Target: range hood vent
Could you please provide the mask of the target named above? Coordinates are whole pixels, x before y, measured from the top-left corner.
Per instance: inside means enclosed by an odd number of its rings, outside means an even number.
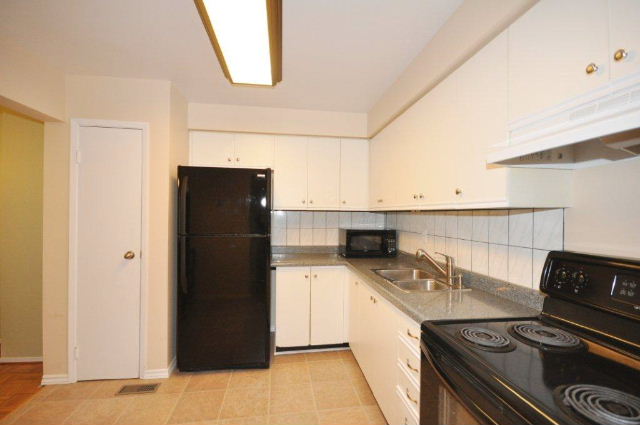
[[[603,87],[535,115],[511,123],[507,142],[494,146],[487,159],[491,163],[514,166],[549,168],[580,168],[628,158],[640,155],[640,74],[610,83]]]

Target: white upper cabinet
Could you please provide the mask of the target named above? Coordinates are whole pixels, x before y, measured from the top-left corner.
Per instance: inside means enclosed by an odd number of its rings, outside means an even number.
[[[309,137],[307,142],[308,192],[308,200],[307,204],[308,208],[317,209],[337,209],[339,205],[338,197],[339,195],[340,173],[340,139],[332,138]]]
[[[615,79],[629,75],[640,71],[640,1],[636,0],[609,0],[609,30],[610,34],[609,43],[609,56],[611,72],[611,77]]]
[[[269,168],[273,167],[274,136],[259,134],[243,134],[203,131],[191,131],[190,136],[190,165],[197,166],[253,168]]]
[[[226,167],[233,167],[235,162],[234,151],[234,146],[235,134],[230,133],[193,131],[190,134],[190,165],[195,166]]]
[[[271,135],[257,134],[236,134],[235,143],[235,161],[238,166],[244,168],[273,168],[274,146],[274,140],[275,136]]]
[[[609,78],[608,17],[608,0],[541,0],[509,27],[509,120],[514,121],[540,111],[593,89],[607,82]],[[595,67],[589,68],[592,63]]]
[[[340,209],[367,210],[369,201],[369,142],[365,139],[341,139],[340,144]]]
[[[275,144],[274,165],[274,205],[275,209],[307,209],[307,138],[295,136],[276,136]]]

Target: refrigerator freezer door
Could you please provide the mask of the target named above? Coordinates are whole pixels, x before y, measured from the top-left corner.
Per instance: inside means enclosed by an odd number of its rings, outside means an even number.
[[[266,237],[189,237],[181,236],[179,242],[178,327],[178,368],[185,371],[247,367],[268,367],[270,352],[270,239]]]
[[[185,235],[257,234],[262,235],[270,234],[271,189],[271,170],[239,169],[204,167],[179,167],[179,233]]]

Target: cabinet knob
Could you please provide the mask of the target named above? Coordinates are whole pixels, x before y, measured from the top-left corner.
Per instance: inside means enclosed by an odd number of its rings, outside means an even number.
[[[312,204],[313,204],[313,200],[309,200],[309,203]]]
[[[614,53],[613,57],[615,61],[621,61],[627,57],[628,53],[625,49],[619,49]]]
[[[305,279],[308,279],[309,277],[309,275],[305,275]]]
[[[597,72],[599,68],[596,64],[592,62],[593,63],[589,63],[585,69],[586,74],[588,74],[589,75]]]
[[[419,199],[424,199],[424,196],[421,192],[419,195]]]
[[[355,281],[355,285],[357,286],[359,284],[358,281]]]
[[[377,303],[377,299],[375,298],[373,298],[373,303],[376,304]]]
[[[418,195],[417,194],[413,194],[413,199],[418,199]]]
[[[458,188],[455,189],[455,194],[458,195],[462,194],[462,189]]]
[[[302,200],[301,203],[304,204],[307,202],[304,200]]]
[[[378,198],[377,203],[382,203],[383,201],[383,199],[379,199]]]
[[[314,274],[313,277],[316,278],[318,277],[317,274]]]
[[[342,200],[342,204],[346,204],[346,201],[344,200]]]
[[[228,159],[227,157],[228,162],[231,162],[232,160],[233,159],[229,157]]]
[[[239,162],[240,160],[240,158],[238,157],[236,157],[236,162]]]

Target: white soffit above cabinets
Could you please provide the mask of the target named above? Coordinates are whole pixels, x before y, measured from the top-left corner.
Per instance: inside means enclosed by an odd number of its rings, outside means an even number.
[[[26,53],[58,67],[68,74],[171,80],[189,102],[330,111],[366,113],[430,40],[461,4],[463,0],[283,0],[283,81],[274,88],[232,87],[223,75],[197,11],[192,0],[55,0],[41,1],[3,0],[0,16],[0,57],[3,43],[18,47]]]
[[[640,75],[635,75],[608,84],[591,92],[537,114],[510,123],[507,143],[494,146],[487,158],[488,163],[495,163],[505,165],[544,168],[582,168],[640,155]]]

